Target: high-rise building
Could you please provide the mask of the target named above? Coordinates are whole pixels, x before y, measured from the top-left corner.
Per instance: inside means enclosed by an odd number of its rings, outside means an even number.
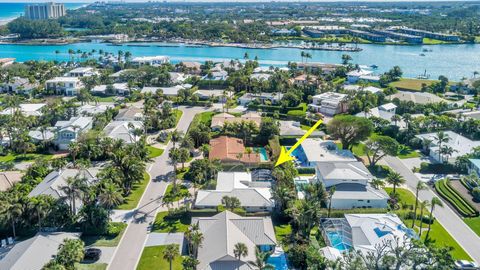
[[[25,16],[27,19],[36,20],[53,19],[61,17],[66,15],[66,10],[64,4],[49,2],[47,3],[31,4],[25,6]]]

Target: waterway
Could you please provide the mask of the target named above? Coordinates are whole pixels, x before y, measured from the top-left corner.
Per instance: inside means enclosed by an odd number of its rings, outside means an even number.
[[[38,60],[67,60],[71,57],[67,54],[69,49],[78,50],[89,52],[93,49],[97,51],[101,50],[114,53],[120,50],[131,52],[133,56],[141,56],[164,55],[169,56],[173,64],[182,61],[202,61],[209,60],[218,61],[234,59],[242,59],[246,51],[251,58],[258,57],[260,64],[264,66],[284,66],[290,61],[301,61],[300,49],[289,48],[267,49],[250,49],[227,47],[188,46],[183,44],[161,43],[137,43],[114,46],[104,43],[91,42],[62,45],[0,45],[0,57],[15,57],[17,61]],[[376,73],[382,73],[396,65],[400,66],[406,77],[415,77],[426,72],[432,79],[444,74],[451,80],[459,80],[464,77],[468,78],[472,77],[474,71],[480,71],[480,44],[432,45],[404,46],[386,45],[361,44],[362,52],[349,52],[353,59],[353,63],[366,66],[377,65]],[[308,62],[340,63],[343,52],[310,50],[312,57]]]

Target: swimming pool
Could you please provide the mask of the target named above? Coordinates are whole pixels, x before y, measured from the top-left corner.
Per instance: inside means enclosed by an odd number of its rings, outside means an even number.
[[[261,162],[265,162],[268,161],[268,155],[265,148],[263,147],[258,147],[254,148],[254,150],[256,153],[259,153]]]
[[[308,160],[302,146],[301,145],[294,149],[290,155],[296,159],[298,165],[302,167],[308,167]],[[287,152],[291,147],[292,146],[287,146],[286,148]]]
[[[278,256],[270,256],[267,261],[267,263],[273,265],[275,268],[275,270],[288,270],[288,266],[285,253],[282,253]]]
[[[331,232],[326,232],[326,234],[331,245],[333,247],[337,249],[342,252],[350,250],[352,247],[344,241],[342,236],[339,232],[335,232],[333,231]]]

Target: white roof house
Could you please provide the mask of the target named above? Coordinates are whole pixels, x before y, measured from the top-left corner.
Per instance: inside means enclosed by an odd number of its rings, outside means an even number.
[[[271,211],[274,207],[274,203],[272,199],[271,188],[271,182],[262,182],[252,181],[252,177],[251,173],[243,172],[219,172],[217,178],[216,190],[199,190],[197,196],[195,203],[195,208],[216,208],[217,206],[222,204],[221,201],[224,196],[236,197],[240,200],[241,206],[245,208],[247,212]]]
[[[388,99],[392,100],[396,98],[398,98],[400,101],[413,102],[417,104],[426,104],[443,102],[450,103],[450,102],[434,94],[426,92],[414,92],[402,91],[398,91],[398,92],[387,97]]]
[[[49,262],[57,254],[60,244],[66,239],[78,239],[81,235],[78,233],[56,232],[38,232],[35,236],[23,241],[19,242],[0,259],[0,269],[19,270],[41,270],[45,264]]]
[[[361,86],[357,85],[345,85],[343,88],[348,91],[353,91],[357,92],[358,91],[362,91],[369,92],[375,94],[381,93],[384,91],[380,88],[372,86],[368,86],[363,88]]]
[[[78,108],[79,113],[83,115],[94,115],[98,114],[103,113],[109,109],[111,108],[115,108],[113,104],[85,104]]]
[[[28,134],[33,140],[38,142],[43,141],[49,141],[55,138],[55,128],[49,128],[42,132],[40,129],[31,130]]]
[[[212,81],[226,80],[228,77],[228,72],[224,70],[211,70],[208,74],[202,77],[202,80],[214,80]]]
[[[52,172],[45,177],[43,181],[38,184],[27,196],[32,197],[40,195],[49,195],[56,199],[65,198],[68,200],[67,195],[62,189],[62,187],[67,186],[67,179],[72,178],[78,176],[86,179],[88,184],[93,184],[97,179],[97,175],[99,171],[99,168],[90,168],[81,170],[77,169],[64,169]],[[82,207],[82,201],[77,199],[76,204],[77,211]]]
[[[171,87],[143,87],[141,91],[141,93],[145,94],[146,93],[152,93],[152,94],[156,93],[157,90],[161,90],[165,96],[177,96],[179,91],[182,89],[188,89],[192,87],[192,85],[190,84],[181,84],[183,85],[178,85]]]
[[[246,105],[254,100],[258,99],[262,102],[267,101],[267,100],[275,104],[279,103],[283,97],[283,93],[267,93],[261,92],[263,93],[246,93],[238,99],[238,100],[241,105]]]
[[[42,108],[47,104],[43,103],[37,103],[35,104],[20,104],[20,106],[19,110],[26,116],[40,116],[44,113],[42,113]],[[7,108],[0,112],[1,115],[11,115],[13,111],[12,108]]]
[[[3,83],[0,87],[4,92],[14,92],[18,94],[24,93],[28,93],[29,92],[35,88],[38,87],[38,83],[30,83],[30,80],[27,78],[25,78],[14,76],[11,81],[7,82],[3,82]]]
[[[48,80],[45,82],[47,91],[48,90],[52,90],[56,92],[58,94],[64,94],[68,96],[76,95],[81,88],[85,86],[83,84],[81,81],[78,77],[55,77],[55,78]]]
[[[85,132],[91,129],[93,124],[93,117],[83,117],[73,117],[67,121],[58,121],[55,125],[56,130],[56,134],[54,143],[61,149],[63,150],[67,149],[70,142],[76,141],[80,133]]]
[[[334,141],[326,140],[328,141],[323,140],[319,138],[306,138],[301,144],[301,150],[305,154],[307,165],[310,167],[315,166],[317,162],[332,162],[336,163],[341,162],[353,162],[357,161],[352,152],[348,150],[339,149]]]
[[[334,92],[326,92],[321,94],[313,96],[312,99],[312,103],[308,105],[310,109],[328,116],[332,116],[336,114],[342,113],[347,111],[348,109],[347,99],[348,95]]]
[[[69,71],[69,72],[64,75],[67,77],[88,77],[100,74],[92,67],[80,67]]]
[[[212,217],[196,217],[192,218],[192,224],[198,224],[200,230],[204,238],[204,240],[198,250],[198,256],[199,264],[197,269],[202,270],[214,270],[227,269],[250,270],[256,269],[247,262],[255,260],[255,250],[259,248],[264,251],[273,249],[277,244],[272,221],[270,217],[243,217],[228,211],[224,211]],[[239,259],[235,257],[234,252],[236,243],[242,243],[246,245],[248,252],[246,256]]]
[[[180,84],[182,83],[187,79],[184,73],[178,72],[169,72],[170,78],[170,82],[174,84]]]
[[[129,88],[128,83],[115,83],[111,85],[111,91],[112,89],[113,93],[107,93],[108,85],[97,85],[92,88],[91,92],[97,94],[117,94],[124,95],[130,93],[130,89]]]
[[[254,73],[250,75],[250,78],[256,80],[263,81],[261,80],[265,81],[268,81],[269,79],[272,75],[268,73]]]
[[[143,129],[143,123],[139,121],[112,121],[103,130],[106,136],[110,137],[110,138],[122,140],[128,144],[134,143],[140,140],[140,136],[136,136],[132,133],[134,129]]]
[[[393,120],[392,122],[392,117],[396,114],[396,110],[397,106],[392,103],[388,103],[371,109],[367,112],[360,112],[355,115],[358,117],[364,117],[368,118],[373,117],[381,118],[390,122],[390,124],[395,124]],[[406,126],[405,121],[401,120],[396,123],[400,128],[404,128]]]
[[[165,64],[169,62],[169,57],[165,56],[145,56],[143,57],[134,57],[131,61],[132,64],[135,65],[140,66],[144,65],[159,66],[163,64]]]
[[[345,214],[344,218],[323,219],[321,226],[326,236],[325,240],[330,249],[326,251],[330,258],[334,260],[341,257],[345,251],[351,249],[355,251],[360,252],[366,255],[370,252],[373,252],[381,246],[386,246],[387,252],[391,252],[390,247],[401,246],[410,241],[418,238],[414,231],[406,227],[397,215],[388,213],[390,214]],[[330,239],[331,236],[336,236],[341,239],[339,242],[335,239]],[[332,250],[336,248],[339,252]]]
[[[453,162],[459,157],[471,153],[473,148],[480,146],[480,141],[474,141],[459,134],[452,131],[445,131],[446,136],[449,138],[448,142],[442,142],[442,148],[446,146],[451,147],[454,151],[448,158],[448,162]],[[431,141],[429,148],[430,150],[430,156],[438,162],[447,161],[443,154],[441,156],[439,153],[439,148],[437,140],[437,133],[429,133],[423,134],[416,135],[417,138],[422,139],[427,139]]]
[[[347,73],[347,81],[350,83],[355,83],[359,81],[361,76],[368,76],[372,74],[373,72],[369,70],[359,69],[355,70],[354,70]]]

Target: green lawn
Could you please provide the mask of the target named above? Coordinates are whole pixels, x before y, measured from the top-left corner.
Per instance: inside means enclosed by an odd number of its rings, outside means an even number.
[[[149,158],[155,158],[163,154],[164,150],[165,149],[161,149],[151,146],[147,146],[147,147],[149,151]]]
[[[143,251],[139,262],[136,270],[166,269],[170,269],[169,262],[163,258],[163,251],[166,246],[154,246],[150,247],[145,247]],[[172,263],[172,270],[182,270],[182,257],[178,256]]]
[[[420,91],[422,87],[422,84],[426,84],[428,86],[437,81],[435,80],[426,80],[416,79],[402,78],[398,81],[395,81],[391,83],[390,82],[390,86],[396,87],[399,90],[416,91]]]
[[[441,40],[432,39],[428,38],[423,38],[423,44],[428,45],[434,45],[443,44],[447,44],[449,43]]]
[[[173,112],[175,115],[176,119],[175,126],[177,125],[180,120],[183,113],[181,110],[175,109],[174,108]]]
[[[290,224],[275,219],[273,220],[274,226],[275,236],[278,243],[282,244],[283,249],[288,248],[281,243],[283,243],[285,238],[290,236],[292,232],[292,229]]]
[[[464,221],[476,234],[480,236],[480,217],[477,217],[473,218],[465,218]]]
[[[200,113],[195,115],[195,116],[190,124],[188,131],[187,129],[187,134],[192,127],[198,125],[199,123],[203,123],[207,125],[208,126],[210,126],[211,121],[212,117],[217,113],[215,112],[204,112]]]
[[[116,98],[116,96],[106,96],[104,97],[95,97],[95,99],[99,102],[115,102]]]
[[[168,217],[168,212],[159,212],[156,217],[152,229],[153,232],[159,232],[163,233],[170,232],[170,233],[177,232],[186,232],[190,225],[191,219],[189,216],[185,215],[177,217]]]
[[[76,264],[75,265],[75,269],[78,270],[106,270],[107,268],[107,264],[105,263],[94,263],[90,264],[86,263],[78,263]]]
[[[420,157],[421,155],[420,153],[414,150],[407,146],[402,146],[399,151],[397,155],[398,158],[403,159],[413,158]]]
[[[31,153],[23,155],[24,154],[16,154],[10,153],[4,156],[0,156],[0,162],[16,162],[29,161],[33,161],[37,159],[42,158],[50,159],[54,156],[50,154],[39,154]]]
[[[361,143],[357,144],[359,145],[355,145],[352,147],[352,151],[354,155],[361,157],[366,155],[366,148],[365,144]],[[337,147],[340,149],[342,149],[342,143],[337,143]]]
[[[129,196],[125,199],[123,204],[119,205],[116,209],[121,210],[130,210],[136,208],[150,180],[150,178],[149,174],[145,172],[144,174],[144,178],[142,182],[134,185],[133,189]]]
[[[121,232],[118,235],[114,236],[82,236],[81,238],[84,242],[86,246],[93,246],[112,247],[116,247],[119,243],[122,236],[127,226],[128,225],[122,222],[115,222],[116,225],[122,228]]]
[[[437,220],[432,224],[429,238],[435,246],[443,247],[448,246],[453,247],[452,256],[456,259],[461,259],[472,260],[471,258],[465,251],[445,229]],[[406,189],[397,188],[397,192],[399,200],[402,204],[415,205],[415,196],[413,193]],[[405,214],[405,210],[398,210],[395,211],[402,220],[407,227],[411,227],[412,219],[408,219],[404,218]],[[422,235],[422,239],[424,239],[426,235],[427,225],[424,223]],[[390,194],[393,190],[393,188],[384,188]],[[428,215],[428,211],[423,211]],[[417,220],[417,226],[419,223]]]

